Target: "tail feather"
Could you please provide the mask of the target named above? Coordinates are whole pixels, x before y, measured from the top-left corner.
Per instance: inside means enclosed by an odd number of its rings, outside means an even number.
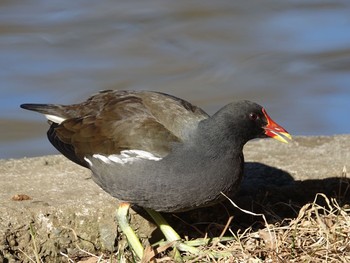
[[[21,104],[20,107],[24,109],[38,112],[44,114],[53,114],[58,113],[59,106],[58,105],[50,104]]]
[[[61,105],[49,104],[21,104],[20,107],[24,109],[34,111],[45,115],[46,118],[51,121],[59,124],[67,118],[65,115]]]

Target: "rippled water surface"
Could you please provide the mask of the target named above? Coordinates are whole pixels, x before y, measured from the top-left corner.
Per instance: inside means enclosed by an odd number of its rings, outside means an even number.
[[[272,117],[294,135],[326,135],[350,133],[350,0],[280,1],[276,0],[260,1],[165,1],[106,1],[78,0],[73,1],[3,0],[0,4],[0,78],[1,82],[0,113],[0,158],[21,157],[57,153],[46,139],[46,123],[41,115],[19,109],[21,103],[30,102],[71,103],[80,101],[101,89],[142,89],[162,91],[184,98],[212,113],[231,100],[244,98],[256,101],[265,106]]]

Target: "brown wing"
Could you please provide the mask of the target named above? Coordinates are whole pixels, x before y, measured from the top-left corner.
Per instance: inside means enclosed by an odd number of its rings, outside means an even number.
[[[199,121],[208,117],[204,111],[181,99],[161,93],[145,91],[104,91],[90,98],[86,102],[69,106],[59,106],[60,115],[67,119],[59,125],[53,123],[48,133],[49,140],[60,152],[73,161],[86,167],[84,156],[96,153],[105,154],[117,154],[126,149],[135,149],[148,151],[159,156],[164,156],[169,153],[171,146],[174,142],[181,142],[187,139],[192,130],[196,128]]]

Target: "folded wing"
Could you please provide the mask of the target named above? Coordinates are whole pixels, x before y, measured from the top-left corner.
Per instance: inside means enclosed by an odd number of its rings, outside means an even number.
[[[106,155],[117,154],[124,150],[140,150],[149,152],[156,156],[163,157],[169,153],[173,144],[182,142],[188,139],[191,133],[196,127],[198,122],[208,117],[203,110],[181,99],[163,93],[144,91],[109,91],[101,92],[91,97],[83,103],[71,105],[33,104],[25,104],[20,107],[39,112],[45,115],[49,119],[50,127],[47,133],[50,142],[64,155],[71,160],[83,166],[88,166],[83,157],[95,154],[102,154]]]

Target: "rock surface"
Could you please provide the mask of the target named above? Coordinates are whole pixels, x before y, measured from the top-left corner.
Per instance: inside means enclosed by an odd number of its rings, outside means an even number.
[[[66,254],[73,258],[84,250],[96,253],[103,251],[116,251],[122,242],[118,242],[121,238],[117,232],[117,225],[115,221],[115,212],[118,202],[98,187],[91,179],[89,170],[81,167],[58,155],[14,160],[0,160],[0,262],[14,262],[18,261],[29,262],[38,254],[43,262],[67,262]],[[245,146],[246,174],[240,193],[235,197],[239,204],[244,206],[252,200],[267,203],[282,201],[292,203],[298,202],[300,206],[314,197],[317,192],[324,192],[330,195],[342,194],[348,202],[348,193],[344,183],[349,186],[345,168],[350,166],[350,134],[328,137],[298,137],[288,144],[283,144],[273,140],[258,140],[250,142]],[[140,237],[149,237],[152,233],[154,226],[137,214],[132,213],[132,225],[138,229]],[[209,212],[211,207],[204,210]]]

